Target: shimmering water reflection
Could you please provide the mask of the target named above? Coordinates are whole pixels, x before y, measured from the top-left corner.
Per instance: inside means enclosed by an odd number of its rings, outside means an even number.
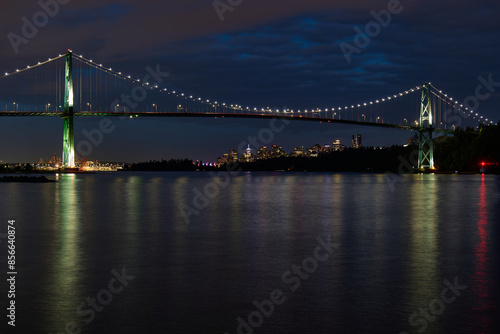
[[[500,177],[487,175],[406,175],[392,188],[384,174],[249,173],[230,176],[230,182],[204,200],[199,196],[214,178],[204,173],[113,173],[88,175],[60,174],[56,184],[0,184],[1,220],[17,219],[18,307],[17,329],[24,333],[65,333],[69,324],[78,326],[82,333],[237,333],[242,322],[252,323],[248,316],[259,309],[254,305],[270,299],[272,291],[281,290],[286,300],[273,308],[269,317],[264,316],[254,333],[442,333],[494,333],[499,305],[499,237]],[[113,276],[112,270],[123,270],[136,278],[104,305],[93,308],[89,302],[103,294]],[[327,261],[321,262],[310,272],[293,270],[314,254],[318,238],[329,239],[338,246]],[[440,303],[442,290],[455,279],[466,288],[450,303]],[[291,283],[282,278],[287,270],[300,279],[300,286],[293,291]],[[194,210],[186,223],[186,207]],[[0,287],[5,292],[6,282],[1,282]],[[3,264],[7,253],[1,252]]]

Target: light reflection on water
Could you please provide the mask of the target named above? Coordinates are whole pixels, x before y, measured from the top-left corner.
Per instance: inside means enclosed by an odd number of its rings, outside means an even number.
[[[498,310],[498,290],[493,287],[499,279],[497,231],[500,177],[485,175],[405,175],[392,192],[383,174],[245,173],[231,176],[229,184],[215,193],[186,224],[179,206],[192,206],[196,188],[202,193],[213,178],[203,173],[116,173],[88,175],[60,174],[58,184],[10,184],[0,187],[1,219],[17,219],[20,272],[19,312],[31,315],[18,323],[25,332],[62,332],[70,320],[82,325],[82,333],[136,332],[165,333],[236,333],[237,317],[245,318],[254,308],[251,302],[265,300],[274,289],[282,289],[288,298],[259,329],[259,333],[382,333],[417,332],[421,327],[409,323],[409,316],[439,297],[445,279],[459,278],[459,282],[470,287],[436,319],[428,322],[427,333],[487,333],[495,325],[494,310]],[[112,269],[119,270],[126,266],[137,278],[88,324],[75,311],[77,306],[107,286]],[[329,260],[323,264],[293,294],[281,278],[283,273],[312,255],[318,236],[328,236],[340,246]]]
[[[488,192],[484,175],[482,175],[479,190],[478,213],[477,225],[479,240],[475,248],[475,271],[472,276],[472,280],[474,295],[474,310],[475,316],[472,328],[476,329],[477,333],[487,333],[496,319],[488,315],[498,311],[491,295],[492,278],[490,276],[488,267],[492,265],[490,255],[489,242],[491,242],[489,229],[488,226],[490,222],[489,213]],[[498,266],[498,262],[494,265]],[[497,279],[496,284],[499,284]]]
[[[68,321],[75,318],[75,312],[76,308],[75,301],[80,296],[82,284],[82,278],[81,271],[84,266],[84,259],[78,238],[81,232],[80,225],[84,223],[80,214],[81,210],[77,183],[82,182],[73,174],[64,174],[58,177],[59,181],[54,187],[54,195],[47,198],[51,202],[49,207],[53,207],[53,218],[50,222],[50,234],[46,235],[47,241],[46,247],[49,251],[44,259],[47,278],[42,295],[44,296],[43,304],[48,316],[47,326],[44,330],[49,331],[62,321]]]

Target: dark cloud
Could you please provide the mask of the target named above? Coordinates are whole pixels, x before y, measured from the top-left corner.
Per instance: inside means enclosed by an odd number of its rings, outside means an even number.
[[[171,73],[165,86],[210,99],[252,106],[291,107],[295,108],[324,107],[362,102],[404,90],[429,80],[452,96],[463,98],[474,94],[480,75],[500,81],[500,71],[497,60],[500,55],[499,3],[492,1],[401,1],[402,13],[391,16],[391,22],[347,63],[340,47],[342,42],[353,44],[356,26],[363,30],[367,23],[374,20],[371,11],[379,12],[387,8],[388,1],[306,1],[262,0],[244,1],[221,21],[210,0],[162,1],[74,1],[60,7],[60,11],[28,44],[19,46],[20,52],[15,54],[6,35],[10,32],[21,33],[22,17],[31,18],[40,8],[36,1],[9,2],[4,5],[0,27],[0,49],[1,69],[7,71],[65,51],[69,47],[77,52],[134,75],[143,75],[145,66],[159,64]],[[164,156],[188,156],[194,158],[215,158],[264,126],[264,121],[228,120],[223,123],[213,120],[188,118],[146,123],[137,129],[128,122],[109,138],[111,143],[130,142],[150,143],[150,148],[130,158],[134,160],[162,152]],[[294,124],[276,139],[289,150],[294,145],[309,145],[329,142],[337,136],[347,142],[351,133],[366,133],[366,144],[381,145],[403,142],[412,134],[334,125],[326,130],[322,125],[298,122]],[[51,136],[41,140],[50,152],[24,144],[26,150],[21,153],[1,148],[0,159],[32,159],[52,153],[61,144]],[[499,96],[495,94],[489,99],[481,103],[480,110],[486,116],[497,121]],[[117,159],[131,151],[104,145],[94,152],[101,159],[112,156]],[[5,140],[22,120],[2,119]],[[157,134],[176,134],[178,139],[172,142],[170,135],[159,138]],[[53,120],[48,122],[46,128],[57,128]],[[29,132],[36,133],[41,130],[29,126]],[[96,121],[89,120],[82,124],[92,126]],[[318,140],[307,139],[315,134]]]

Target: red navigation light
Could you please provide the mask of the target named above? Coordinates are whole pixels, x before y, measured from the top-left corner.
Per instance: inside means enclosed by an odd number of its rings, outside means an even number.
[[[485,162],[481,162],[481,165],[484,166],[485,166]]]

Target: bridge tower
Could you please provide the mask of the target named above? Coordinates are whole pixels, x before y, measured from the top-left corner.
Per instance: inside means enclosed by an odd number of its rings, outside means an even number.
[[[72,64],[72,51],[69,50],[66,54],[65,79],[64,111],[62,117],[64,121],[63,140],[63,161],[62,159],[63,168],[74,168],[75,166],[74,132],[73,123],[73,110],[74,96],[73,87]]]
[[[422,170],[425,169],[434,169],[434,147],[432,135],[433,129],[433,119],[431,101],[431,87],[430,83],[425,83],[422,87],[421,107],[420,116],[419,143],[419,149],[418,168]]]

